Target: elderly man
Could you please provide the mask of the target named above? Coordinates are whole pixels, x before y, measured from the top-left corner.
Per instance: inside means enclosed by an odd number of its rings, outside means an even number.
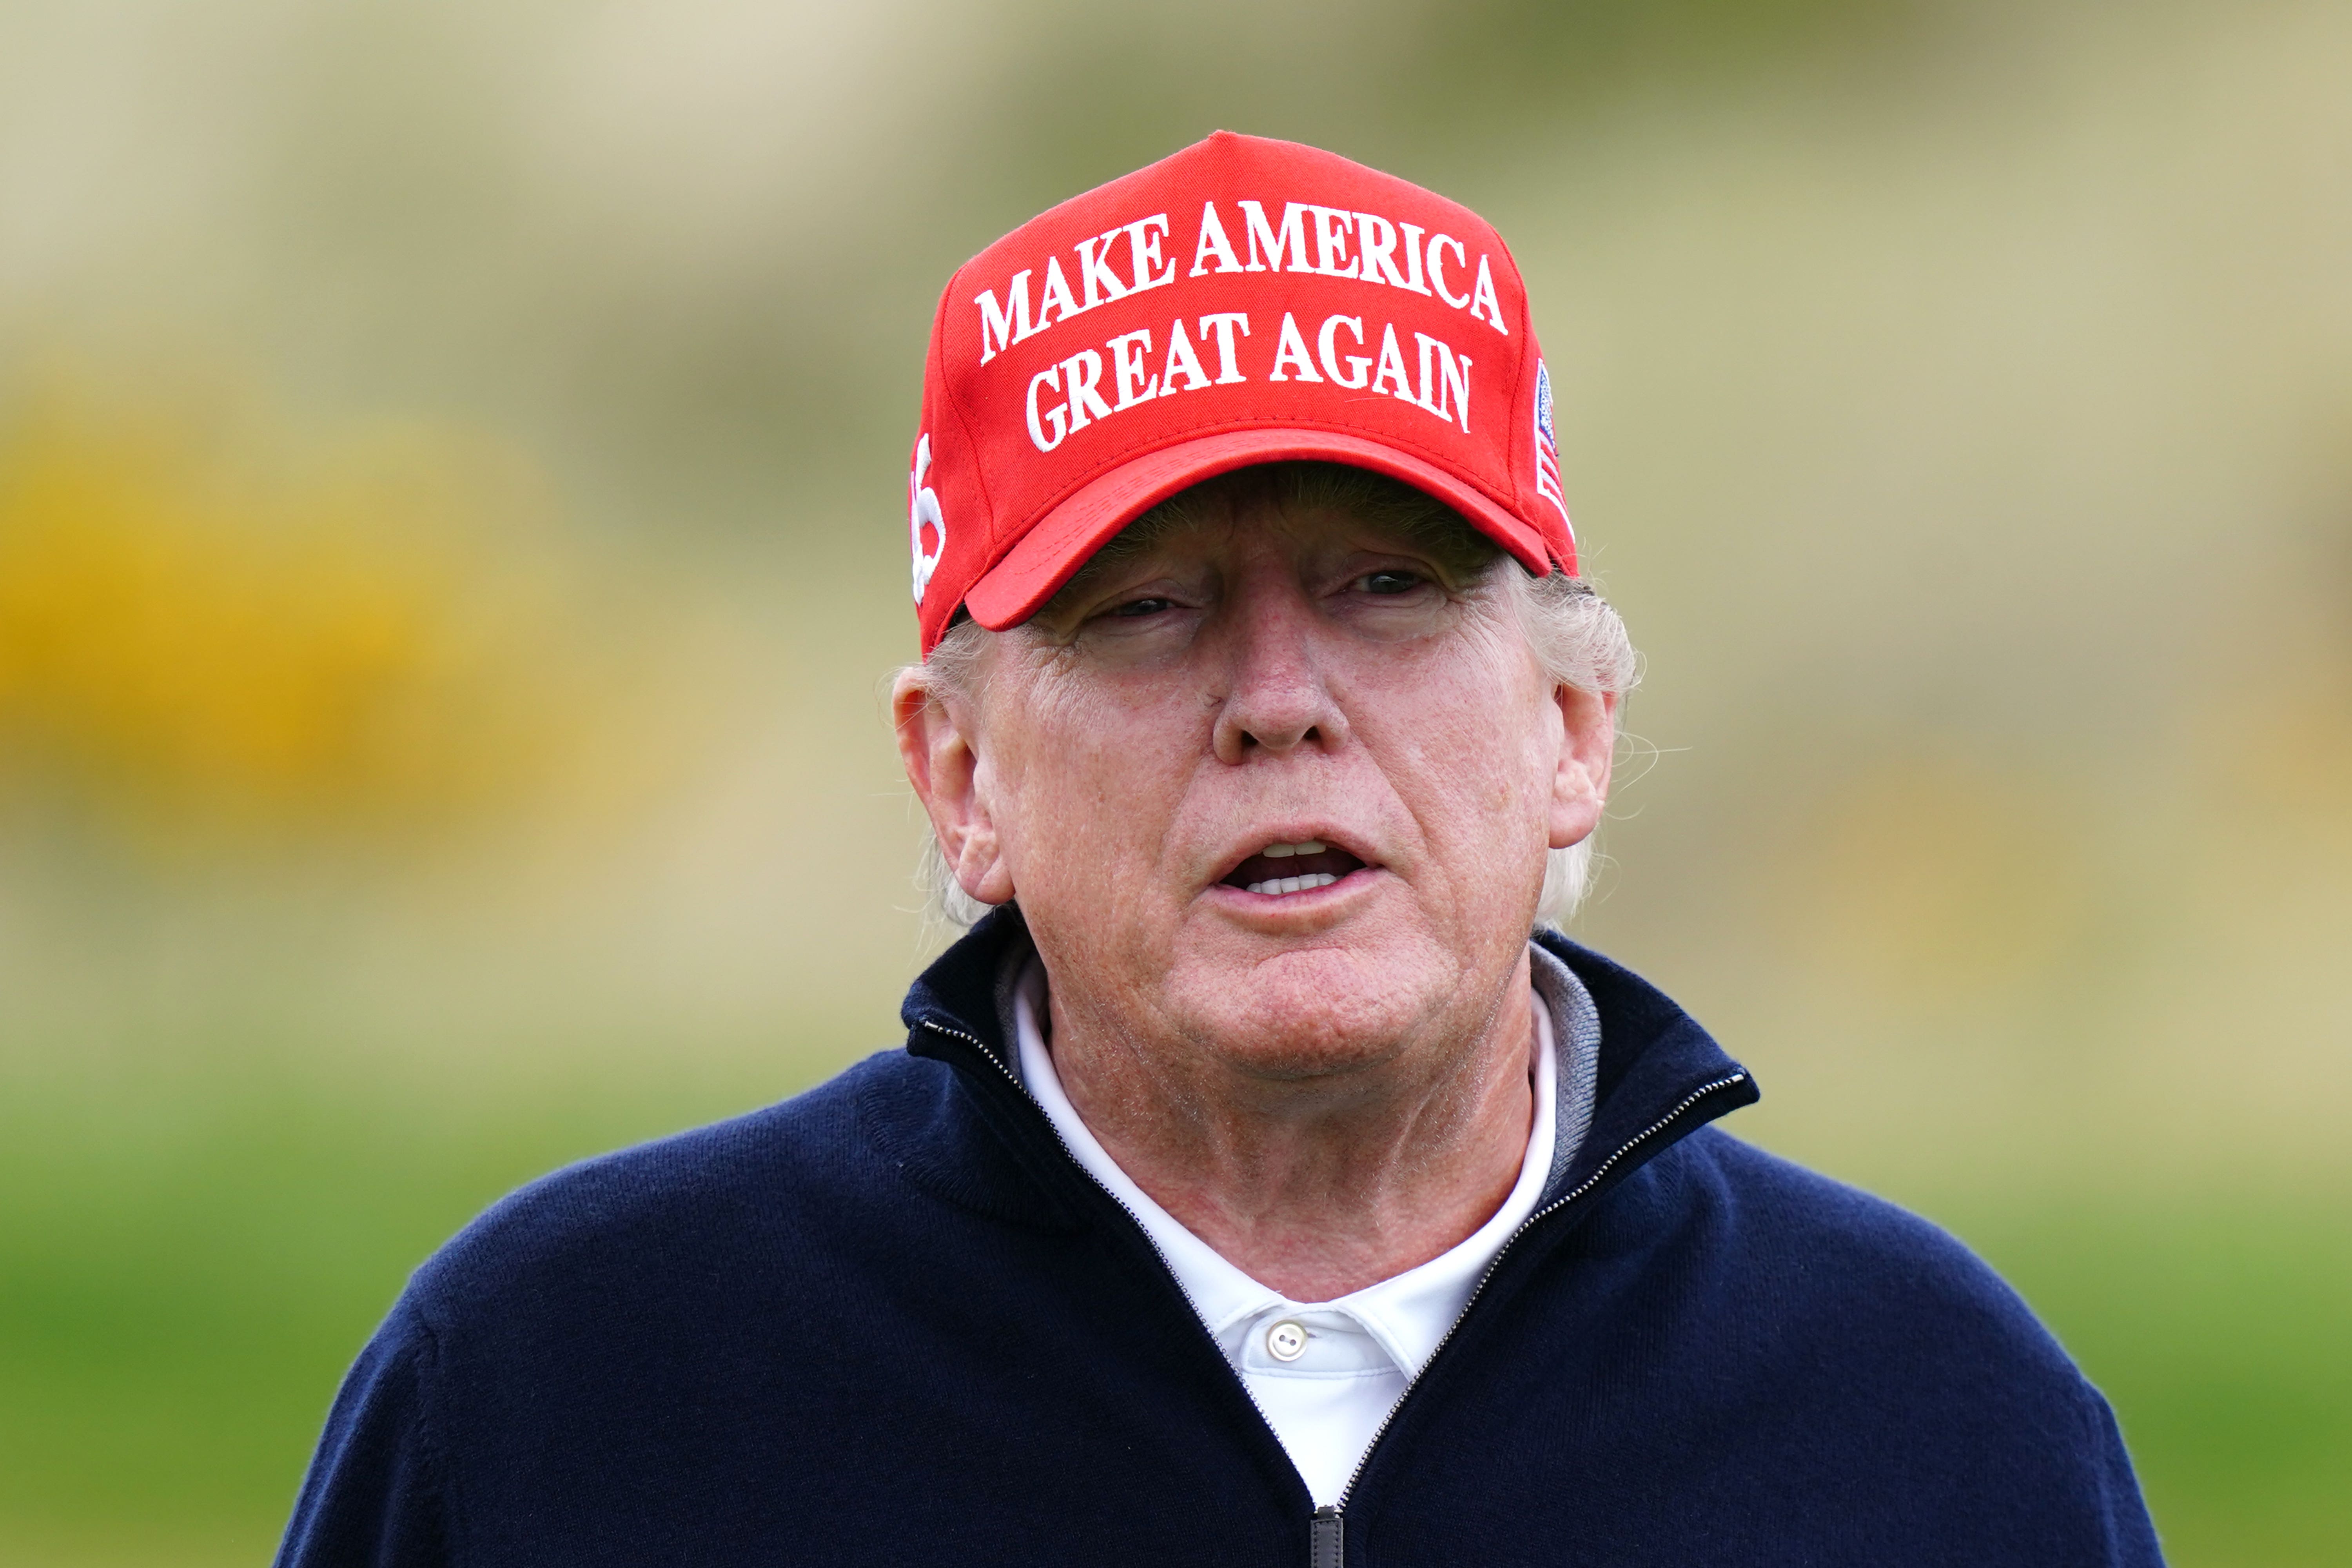
[[[1043,215],[957,273],[934,326],[908,509],[923,661],[898,679],[894,705],[906,770],[934,826],[942,896],[982,918],[912,989],[907,1044],[773,1110],[563,1172],[505,1201],[420,1270],[339,1396],[280,1560],[303,1564],[823,1563],[2147,1564],[2158,1553],[2109,1409],[2005,1287],[1932,1226],[1748,1148],[1706,1124],[1756,1097],[1751,1078],[1663,994],[1547,926],[1579,892],[1633,658],[1615,614],[1576,576],[1544,371],[1510,255],[1481,219],[1430,193],[1311,149],[1223,134]]]

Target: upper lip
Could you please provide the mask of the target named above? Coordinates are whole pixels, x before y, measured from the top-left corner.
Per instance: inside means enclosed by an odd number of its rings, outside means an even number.
[[[1223,882],[1248,859],[1259,854],[1270,844],[1314,841],[1351,855],[1369,868],[1381,864],[1377,856],[1365,845],[1345,831],[1326,826],[1286,826],[1250,838],[1245,845],[1229,855],[1208,879],[1213,886]]]

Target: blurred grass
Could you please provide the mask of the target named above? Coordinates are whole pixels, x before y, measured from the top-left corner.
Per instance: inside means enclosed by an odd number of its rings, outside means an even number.
[[[2050,1194],[1987,1194],[1927,1208],[2001,1270],[2027,1298],[2116,1407],[2171,1562],[2185,1568],[2303,1568],[2352,1562],[2352,1357],[2344,1345],[2352,1319],[2352,1193],[2323,1188],[2284,1195],[2273,1190],[2204,1194],[2182,1201],[2067,1203]]]
[[[12,1094],[0,1116],[0,1562],[260,1560],[276,1536],[337,1379],[413,1266],[491,1198],[569,1160],[714,1118],[782,1091],[786,1086],[648,1081],[619,1093],[613,1086],[445,1099],[415,1085],[372,1095],[298,1074],[252,1068],[208,1080],[115,1082],[102,1093]]]
[[[770,1063],[635,1083],[556,1072],[531,1085],[449,1093],[415,1080],[363,1094],[356,1083],[261,1065],[209,1078],[138,1074],[99,1093],[9,1094],[0,1113],[0,1563],[177,1563],[260,1560],[271,1546],[340,1374],[416,1261],[490,1199],[563,1162],[762,1103],[823,1071],[822,1055],[786,1048]],[[2173,1562],[2184,1568],[2299,1568],[2347,1562],[2352,1510],[2352,1360],[2341,1349],[2352,1311],[2352,1239],[2343,1192],[2209,1194],[2178,1204],[1979,1185],[1918,1205],[1981,1250],[2031,1300],[2116,1406]]]

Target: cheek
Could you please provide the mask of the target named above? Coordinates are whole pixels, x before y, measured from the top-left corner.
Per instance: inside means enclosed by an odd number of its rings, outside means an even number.
[[[1389,705],[1380,727],[1391,742],[1385,749],[1401,762],[1391,779],[1448,863],[1483,868],[1537,858],[1547,838],[1558,718],[1547,690],[1535,689],[1539,678],[1507,662],[1481,660],[1465,667],[1427,672],[1412,702]],[[1414,689],[1400,680],[1392,689]]]
[[[1019,895],[1030,902],[1074,891],[1098,902],[1150,879],[1190,770],[1169,740],[1179,725],[1173,717],[1110,691],[1077,697],[1034,689],[1030,700],[1003,725],[993,782],[1002,839]]]

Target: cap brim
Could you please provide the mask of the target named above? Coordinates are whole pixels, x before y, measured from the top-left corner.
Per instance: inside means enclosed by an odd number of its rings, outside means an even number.
[[[1335,432],[1297,428],[1255,428],[1205,436],[1146,453],[1092,480],[1054,507],[969,591],[964,603],[974,619],[992,631],[1024,622],[1059,590],[1093,553],[1142,511],[1193,484],[1238,468],[1271,461],[1321,460],[1363,468],[1411,484],[1450,506],[1538,576],[1551,569],[1549,551],[1539,532],[1476,489],[1444,469],[1376,441]]]

